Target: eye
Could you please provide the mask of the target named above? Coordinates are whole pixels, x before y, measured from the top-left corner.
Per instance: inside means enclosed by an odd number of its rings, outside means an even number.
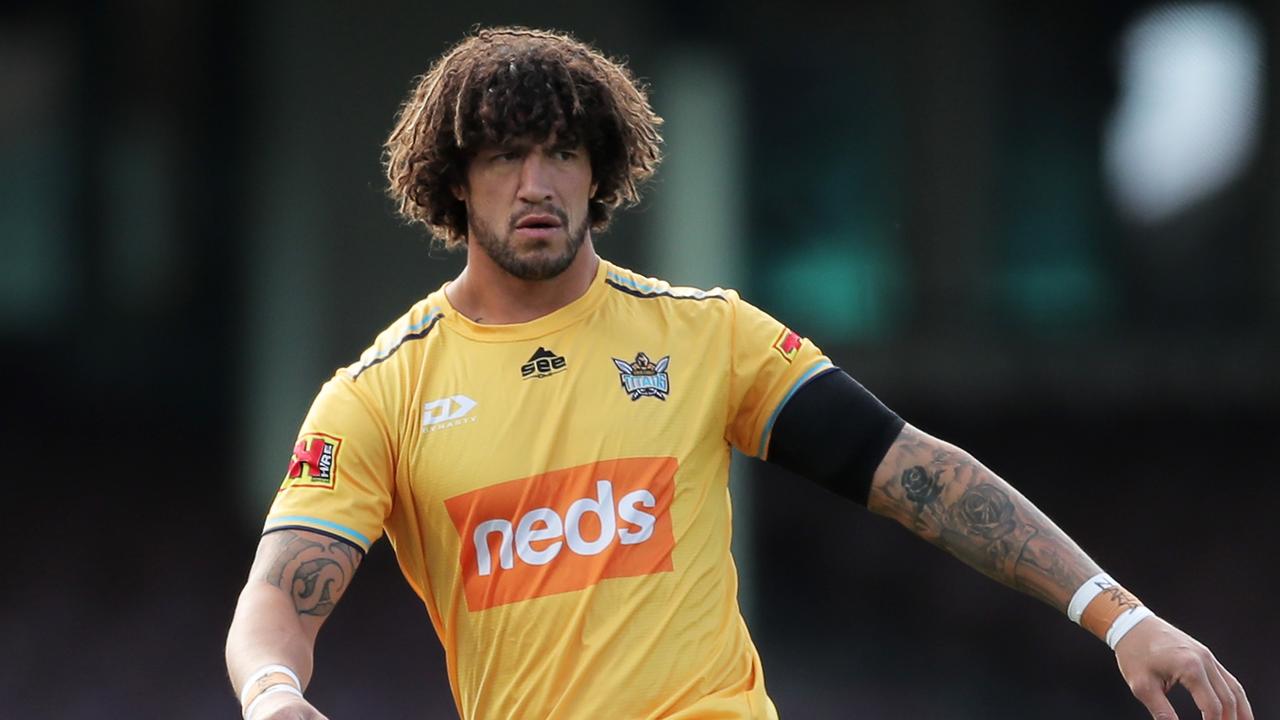
[[[554,152],[556,157],[556,158],[563,161],[570,161],[576,158],[578,154],[575,150],[567,149],[561,149]]]

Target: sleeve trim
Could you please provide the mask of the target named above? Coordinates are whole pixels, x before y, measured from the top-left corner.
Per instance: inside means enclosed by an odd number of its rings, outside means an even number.
[[[351,541],[358,545],[366,553],[373,542],[363,534],[345,526],[330,521],[312,517],[296,516],[283,516],[268,518],[263,533],[279,529],[285,529],[285,526],[298,526],[306,529],[325,530],[339,535],[341,539]]]
[[[274,526],[264,529],[262,536],[277,532],[289,530],[301,530],[327,537],[338,541],[353,548],[363,556],[367,555],[368,550],[353,540],[332,532],[327,531],[308,526],[297,524],[288,524],[284,525]]]
[[[822,357],[814,366],[810,368],[799,378],[794,382],[786,394],[774,409],[763,429],[757,447],[756,458],[765,459],[767,443],[777,418],[790,399],[803,385],[823,372],[836,368],[829,359]]]

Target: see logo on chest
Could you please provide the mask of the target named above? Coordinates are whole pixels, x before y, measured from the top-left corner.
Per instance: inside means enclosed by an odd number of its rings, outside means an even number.
[[[567,367],[567,359],[543,347],[539,347],[524,365],[520,366],[522,379],[530,379],[543,378],[564,371]]]

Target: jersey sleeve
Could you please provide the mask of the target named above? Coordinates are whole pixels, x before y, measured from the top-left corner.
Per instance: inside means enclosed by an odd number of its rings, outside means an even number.
[[[763,311],[740,299],[733,291],[728,294],[733,311],[731,344],[730,399],[726,439],[743,453],[760,458],[765,457],[774,422],[789,398],[809,380],[833,368],[831,361],[809,340],[800,336]]]
[[[387,424],[373,402],[356,388],[350,377],[341,372],[322,387],[302,425],[283,480],[266,519],[263,533],[290,528],[311,530],[342,539],[366,551],[381,534],[392,504],[394,463],[392,443]]]

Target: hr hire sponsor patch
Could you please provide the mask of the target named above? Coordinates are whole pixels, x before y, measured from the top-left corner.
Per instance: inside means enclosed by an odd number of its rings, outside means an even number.
[[[300,438],[294,448],[285,478],[278,492],[291,488],[309,487],[314,488],[333,489],[336,484],[338,458],[342,441],[340,437],[319,433],[307,433]]]
[[[772,346],[788,363],[792,362],[802,345],[803,340],[798,334],[791,330],[784,327]]]

